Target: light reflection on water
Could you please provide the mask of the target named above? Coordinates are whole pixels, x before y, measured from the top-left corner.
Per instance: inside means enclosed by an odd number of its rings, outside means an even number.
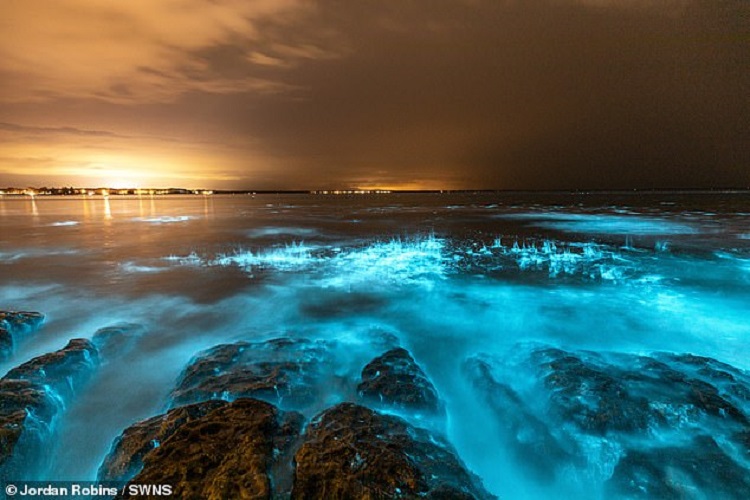
[[[337,197],[291,195],[171,197],[0,198],[0,309],[38,310],[49,316],[45,328],[19,344],[15,356],[0,367],[3,371],[31,357],[63,346],[70,337],[89,337],[99,328],[124,321],[143,324],[147,332],[133,351],[105,360],[97,375],[61,422],[59,448],[48,479],[91,479],[114,437],[128,424],[162,410],[176,377],[196,352],[223,342],[290,334],[321,338],[363,338],[372,330],[394,332],[434,380],[448,407],[450,436],[464,459],[495,493],[516,497],[546,493],[516,477],[512,460],[502,452],[497,431],[459,372],[462,361],[477,352],[508,354],[518,342],[538,341],[573,349],[614,350],[643,353],[661,349],[710,356],[749,369],[750,245],[746,195],[665,195],[650,197],[584,197],[568,195],[424,195]],[[567,485],[579,494],[582,485]]]

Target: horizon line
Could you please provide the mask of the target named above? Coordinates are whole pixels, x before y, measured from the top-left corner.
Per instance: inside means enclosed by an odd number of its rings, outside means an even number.
[[[357,187],[308,189],[251,189],[245,188],[227,189],[167,187],[121,187],[117,188],[101,186],[97,187],[79,187],[73,186],[51,187],[46,186],[38,187],[29,186],[23,187],[8,186],[0,189],[0,195],[68,195],[66,196],[101,194],[121,196],[143,194],[181,194],[185,195],[230,194],[350,194],[447,193],[559,193],[582,194],[592,193],[683,192],[750,192],[750,186],[742,187],[731,186],[719,187],[652,187],[630,188],[504,188],[416,189],[361,188]]]

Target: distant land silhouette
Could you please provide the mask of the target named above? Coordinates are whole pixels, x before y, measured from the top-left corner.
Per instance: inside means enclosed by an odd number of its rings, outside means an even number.
[[[725,187],[721,188],[677,188],[673,189],[655,188],[633,189],[558,189],[531,190],[515,189],[448,189],[414,190],[369,189],[349,188],[306,190],[258,190],[246,189],[224,190],[176,188],[144,188],[70,187],[12,187],[0,188],[0,196],[132,196],[155,195],[194,195],[198,196],[217,195],[291,194],[338,195],[413,193],[548,193],[563,193],[580,194],[595,193],[599,194],[610,193],[616,194],[632,193],[747,193],[750,188]]]

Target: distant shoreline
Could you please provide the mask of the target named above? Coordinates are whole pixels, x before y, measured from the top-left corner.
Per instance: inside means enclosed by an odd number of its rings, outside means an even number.
[[[551,190],[495,189],[456,189],[434,190],[375,190],[353,189],[321,190],[219,190],[197,189],[193,190],[180,188],[158,189],[58,188],[0,188],[0,197],[16,198],[31,197],[63,197],[76,198],[95,197],[194,196],[236,195],[241,196],[268,195],[379,195],[402,194],[542,194],[573,195],[603,195],[607,194],[620,195],[683,194],[750,194],[750,188],[693,188],[624,189],[585,189],[580,190],[570,189]]]

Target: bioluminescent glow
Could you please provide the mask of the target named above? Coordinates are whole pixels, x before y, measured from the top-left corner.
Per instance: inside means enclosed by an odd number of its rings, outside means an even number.
[[[286,245],[254,250],[239,250],[213,258],[200,256],[194,253],[184,256],[167,256],[164,261],[191,266],[237,266],[249,273],[263,269],[272,269],[282,271],[304,271],[321,277],[321,286],[344,286],[356,282],[400,284],[431,284],[434,280],[466,272],[473,273],[511,274],[517,272],[543,273],[550,278],[573,276],[596,281],[624,282],[630,279],[659,279],[642,272],[645,267],[651,267],[654,254],[631,251],[592,242],[578,243],[524,240],[505,245],[499,237],[490,245],[474,242],[447,242],[442,238],[416,236],[404,239],[394,239],[386,242],[376,241],[364,246],[345,247],[325,245],[310,245],[294,242]],[[666,252],[666,243],[658,248]]]
[[[157,224],[162,224],[184,222],[190,220],[190,216],[161,216],[159,217],[139,218],[134,220],[150,223]]]
[[[449,440],[469,469],[479,475],[490,492],[507,498],[609,498],[613,488],[627,488],[630,480],[656,488],[657,477],[639,475],[640,467],[671,467],[681,483],[708,497],[742,483],[727,464],[729,487],[707,474],[704,484],[687,471],[700,452],[745,471],[750,466],[735,437],[750,409],[740,396],[746,389],[749,352],[750,246],[736,234],[750,234],[747,219],[713,209],[710,216],[653,213],[657,208],[624,207],[616,216],[621,230],[655,218],[665,228],[688,224],[695,231],[634,238],[629,246],[608,231],[569,233],[537,226],[538,218],[496,216],[545,212],[544,208],[482,195],[452,195],[427,208],[428,196],[400,199],[401,209],[390,199],[367,199],[356,210],[357,224],[351,224],[352,214],[340,215],[340,200],[288,196],[269,205],[267,198],[212,197],[210,208],[202,197],[111,200],[111,219],[104,218],[100,200],[37,200],[37,216],[25,200],[11,201],[0,247],[0,301],[6,309],[42,311],[48,319],[41,330],[17,337],[12,357],[1,364],[5,371],[33,357],[59,349],[72,337],[92,338],[102,327],[138,324],[138,333],[101,351],[101,364],[56,418],[49,465],[29,473],[40,479],[92,479],[113,441],[125,427],[167,409],[180,377],[197,354],[223,344],[252,343],[259,359],[271,359],[260,344],[269,339],[305,339],[322,348],[319,363],[305,372],[310,396],[303,404],[282,396],[278,404],[300,409],[309,417],[319,409],[354,398],[362,367],[396,345],[406,348],[433,383],[447,413],[443,419],[401,409],[388,410]],[[609,221],[613,207],[586,207]],[[687,458],[660,465],[654,456]],[[237,396],[218,387],[215,395],[229,400]],[[75,226],[52,226],[59,221],[79,221]],[[660,378],[682,382],[664,386]],[[713,438],[718,449],[700,438]],[[672,358],[684,352],[697,357]]]
[[[291,227],[263,227],[248,231],[248,236],[254,238],[258,238],[280,236],[289,236],[297,238],[304,238],[313,236],[317,234],[316,230],[311,228]]]
[[[384,283],[400,283],[405,284],[441,278],[447,268],[443,241],[432,236],[407,239],[395,239],[384,242],[375,242],[363,247],[338,247],[310,245],[300,242],[255,251],[249,250],[239,250],[212,258],[202,258],[194,253],[184,257],[170,256],[165,260],[181,265],[236,266],[249,273],[264,269],[283,271],[305,271],[321,276],[323,286],[344,286],[355,282]]]
[[[121,265],[122,271],[128,273],[156,273],[164,270],[164,267],[144,265],[131,262],[122,262]]]
[[[210,265],[217,265],[222,266],[235,265],[241,267],[247,271],[251,271],[255,268],[265,268],[269,267],[281,270],[292,270],[305,268],[312,264],[315,260],[312,253],[314,248],[301,243],[293,243],[286,246],[262,251],[255,253],[251,251],[247,251],[243,252],[239,251],[232,254],[222,255],[209,262]]]
[[[19,248],[14,251],[6,252],[0,251],[0,265],[14,261],[23,260],[43,259],[48,257],[71,256],[81,253],[78,250],[70,248]]]
[[[354,283],[367,284],[378,283],[389,284],[393,283],[404,284],[416,283],[431,284],[443,277],[445,270],[444,240],[433,237],[424,237],[411,240],[396,239],[385,242],[377,242],[364,248],[337,252],[330,263],[335,271],[327,273],[323,283],[332,286],[348,286]]]
[[[566,213],[556,212],[531,212],[506,215],[501,217],[533,221],[532,225],[542,228],[577,233],[602,234],[642,235],[669,235],[692,234],[697,230],[686,223],[655,217],[600,214]]]

